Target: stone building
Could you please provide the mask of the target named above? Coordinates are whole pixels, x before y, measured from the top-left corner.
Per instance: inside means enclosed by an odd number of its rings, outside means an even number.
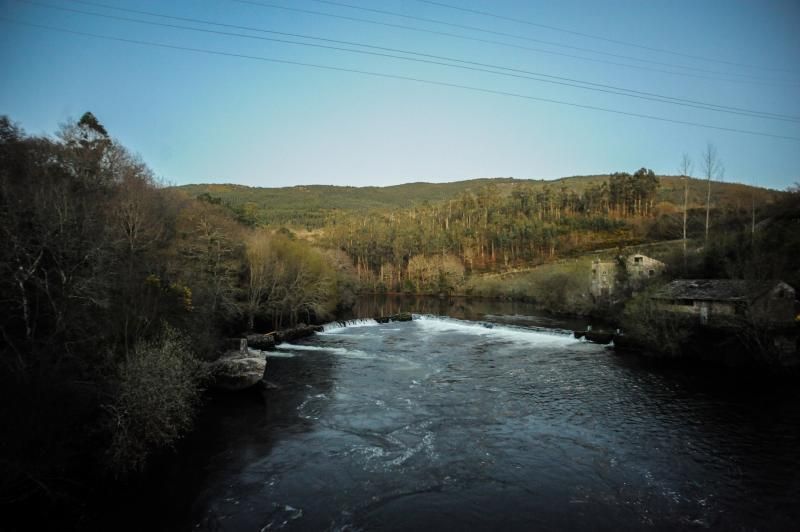
[[[652,299],[658,302],[661,309],[665,311],[691,315],[697,317],[701,324],[717,324],[722,325],[735,322],[739,319],[749,318],[778,324],[793,322],[795,315],[795,289],[786,283],[778,280],[766,281],[756,281],[713,279],[674,280],[653,295]]]
[[[619,260],[605,260],[595,259],[592,263],[592,273],[590,291],[594,297],[607,297],[613,295],[618,288],[639,288],[648,280],[662,274],[667,266],[662,262],[641,254],[632,254]],[[620,266],[624,266],[624,272],[620,272]],[[626,286],[618,286],[620,282],[624,282]]]
[[[641,254],[634,254],[628,256],[625,260],[625,264],[628,280],[634,284],[639,284],[648,279],[661,275],[667,267],[663,262]]]
[[[617,265],[616,261],[602,261],[596,258],[592,263],[592,273],[590,289],[592,295],[596,297],[607,297],[613,294],[616,285]]]

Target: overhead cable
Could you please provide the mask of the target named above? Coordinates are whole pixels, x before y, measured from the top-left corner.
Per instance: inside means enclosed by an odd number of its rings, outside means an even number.
[[[259,56],[163,43],[98,34],[80,31],[0,17],[0,20],[29,27],[111,41],[161,48],[265,62],[277,64],[291,65],[337,72],[349,73],[372,77],[407,81],[422,84],[459,89],[486,94],[490,94],[571,107],[682,125],[757,136],[796,141],[800,141],[800,137],[763,132],[674,119],[658,116],[547,98],[518,93],[475,86],[379,72],[296,61],[270,57]]]

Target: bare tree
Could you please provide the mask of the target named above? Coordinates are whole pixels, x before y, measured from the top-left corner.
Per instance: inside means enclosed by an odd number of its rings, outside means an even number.
[[[708,239],[710,220],[711,183],[712,178],[720,178],[724,175],[724,170],[721,162],[718,158],[716,147],[709,141],[701,157],[702,166],[703,172],[707,180],[706,220],[705,227],[705,243],[708,244]]]
[[[687,153],[683,153],[679,168],[684,185],[683,223],[683,242],[684,268],[686,264],[687,250],[687,224],[688,202],[688,179],[693,169],[693,163],[690,157]]]
[[[329,314],[335,304],[333,297],[336,290],[335,273],[324,255],[304,243],[291,240],[279,234],[272,234],[262,231],[252,235],[247,241],[246,254],[249,272],[246,307],[248,325],[251,330],[255,327],[255,318],[258,313],[272,316],[273,326],[277,329],[283,325],[286,318],[291,325],[296,325],[301,314],[305,314],[307,320]]]
[[[274,303],[283,273],[282,265],[277,261],[274,246],[268,234],[262,231],[253,234],[247,239],[246,250],[246,256],[249,274],[247,290],[246,309],[248,328],[252,331],[255,325],[255,318],[263,304]]]
[[[158,302],[140,289],[143,276],[150,269],[149,262],[153,259],[148,255],[167,240],[168,209],[163,196],[154,185],[154,180],[149,170],[142,162],[131,156],[120,145],[112,144],[110,151],[120,151],[114,155],[119,165],[115,192],[111,202],[110,228],[125,268],[119,272],[120,277],[118,283],[124,303],[120,316],[126,358],[129,354],[136,337],[142,336],[152,325],[158,323]]]

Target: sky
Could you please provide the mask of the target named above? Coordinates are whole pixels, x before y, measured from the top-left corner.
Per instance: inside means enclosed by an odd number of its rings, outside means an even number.
[[[115,138],[142,158],[167,184],[230,183],[267,187],[321,184],[380,186],[418,181],[439,182],[483,177],[550,178],[651,168],[659,174],[678,174],[682,153],[694,159],[694,176],[702,176],[701,154],[709,142],[715,146],[727,180],[785,190],[800,179],[800,2],[733,0],[682,1],[364,0],[86,0],[0,1],[0,111],[32,134],[53,134],[60,125],[91,110]]]

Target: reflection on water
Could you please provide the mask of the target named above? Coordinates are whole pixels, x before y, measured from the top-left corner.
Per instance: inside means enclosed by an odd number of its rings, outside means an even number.
[[[448,305],[449,319],[426,314],[411,322],[382,324],[362,320],[359,327],[336,327],[296,344],[281,346],[269,363],[266,387],[251,394],[215,396],[169,471],[170,493],[174,500],[172,517],[162,522],[164,529],[223,530],[375,530],[439,529],[520,530],[718,529],[722,530],[789,529],[799,520],[800,404],[796,390],[764,389],[681,370],[644,368],[637,359],[617,357],[604,346],[578,341],[565,332],[574,325],[526,315],[524,307],[508,303],[484,305],[418,300],[412,308],[408,302],[380,302],[379,315],[411,310],[442,313],[424,305]],[[377,308],[366,306],[360,316],[373,316]]]

